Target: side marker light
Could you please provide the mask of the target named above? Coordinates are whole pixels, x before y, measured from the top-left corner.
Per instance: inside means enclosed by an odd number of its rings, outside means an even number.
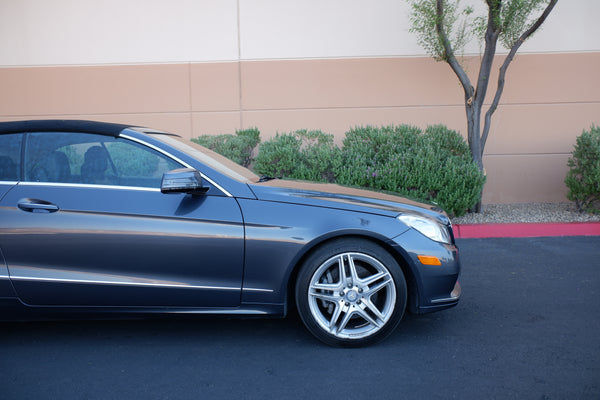
[[[441,266],[441,262],[437,257],[433,256],[418,255],[418,258],[421,263],[425,265]]]

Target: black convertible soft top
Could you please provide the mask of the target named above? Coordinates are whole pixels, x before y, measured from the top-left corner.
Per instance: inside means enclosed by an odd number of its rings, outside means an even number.
[[[59,132],[76,132],[100,134],[110,136],[117,136],[125,129],[133,127],[130,125],[121,124],[83,120],[56,120],[28,120],[22,121],[0,122],[0,134],[28,132],[44,132],[48,131]]]

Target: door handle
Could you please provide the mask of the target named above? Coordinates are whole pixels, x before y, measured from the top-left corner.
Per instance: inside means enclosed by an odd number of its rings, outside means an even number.
[[[24,211],[29,212],[35,212],[39,213],[41,212],[45,212],[49,213],[58,211],[59,207],[52,203],[43,200],[33,199],[22,199],[18,201],[18,208]]]

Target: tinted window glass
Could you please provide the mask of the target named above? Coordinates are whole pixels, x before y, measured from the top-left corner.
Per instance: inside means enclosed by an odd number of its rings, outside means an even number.
[[[78,183],[108,185],[150,187],[159,188],[163,172],[182,167],[179,163],[150,148],[125,139],[100,135],[73,133],[42,132],[28,134],[25,156],[25,178],[30,181],[43,182]]]
[[[21,148],[22,138],[22,134],[5,134],[0,136],[0,181],[18,181],[20,173]]]

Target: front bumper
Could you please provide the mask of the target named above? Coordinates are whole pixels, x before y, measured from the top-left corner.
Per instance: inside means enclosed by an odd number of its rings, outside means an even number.
[[[405,272],[409,293],[408,310],[413,313],[422,314],[445,309],[455,306],[459,301],[461,294],[461,287],[458,281],[461,269],[457,246],[450,244],[445,244],[432,241],[413,229],[412,229],[394,238],[392,244],[405,261],[408,268]],[[439,265],[425,265],[419,260],[419,256],[435,257],[440,261]]]
[[[443,310],[457,305],[462,291],[459,281],[457,280],[449,298],[435,299],[431,301],[431,305],[425,306],[419,305],[416,310],[416,313],[422,314],[432,312]]]

